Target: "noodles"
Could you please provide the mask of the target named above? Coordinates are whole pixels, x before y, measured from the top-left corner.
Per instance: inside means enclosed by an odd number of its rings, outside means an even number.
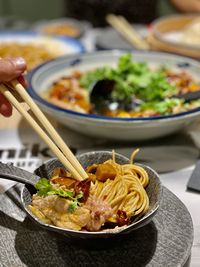
[[[33,196],[31,208],[35,215],[42,214],[55,225],[64,228],[78,230],[97,231],[111,227],[127,225],[133,221],[137,220],[147,212],[149,208],[149,199],[145,188],[149,183],[149,177],[145,169],[140,166],[133,163],[135,156],[139,152],[139,148],[132,153],[130,163],[121,165],[116,162],[116,156],[114,150],[112,158],[100,164],[93,164],[86,169],[89,178],[80,182],[75,181],[68,172],[60,168],[55,169],[50,182],[44,178],[36,184],[37,194]]]
[[[0,56],[3,57],[14,57],[21,56],[25,58],[27,62],[27,66],[28,70],[30,70],[45,61],[55,58],[55,55],[49,52],[47,48],[45,46],[39,45],[28,44],[14,43],[15,42],[11,43],[0,44]]]
[[[113,165],[117,171],[117,174],[114,180],[107,179],[105,183],[96,180],[94,184],[92,182],[91,186],[90,193],[95,196],[99,199],[105,201],[112,207],[113,215],[110,219],[112,221],[116,221],[117,211],[120,210],[124,210],[129,218],[136,215],[142,215],[148,210],[149,206],[149,201],[148,196],[144,188],[149,184],[149,178],[147,172],[141,167],[134,164],[130,164],[120,165],[115,162],[115,158],[112,160],[107,160],[104,164],[108,163]],[[134,157],[138,150],[133,153],[132,158]]]
[[[56,24],[48,25],[44,27],[41,30],[42,32],[46,34],[54,35],[65,36],[69,36],[75,38],[77,38],[80,34],[80,30],[76,27],[72,25],[65,23],[60,23]]]

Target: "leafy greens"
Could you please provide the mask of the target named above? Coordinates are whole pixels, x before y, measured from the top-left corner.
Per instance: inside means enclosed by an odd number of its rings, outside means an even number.
[[[68,211],[72,213],[72,212],[76,211],[75,210],[78,206],[80,202],[78,201],[83,197],[83,193],[81,191],[80,193],[76,195],[75,192],[63,190],[64,189],[55,189],[51,184],[48,179],[44,178],[42,178],[36,183],[35,188],[37,189],[37,193],[39,196],[58,195],[58,196],[70,199],[72,202],[69,204]]]
[[[172,98],[170,97],[175,94],[176,90],[175,86],[169,83],[163,66],[155,70],[150,69],[147,63],[134,61],[130,53],[126,53],[121,56],[118,61],[116,68],[108,66],[103,67],[87,73],[80,78],[79,82],[81,86],[90,90],[95,83],[100,80],[104,79],[115,80],[115,86],[111,96],[114,101],[125,101],[130,100],[133,98],[140,99],[143,104],[141,104],[141,109],[144,110],[150,107],[156,110],[161,113],[165,113],[170,110],[171,106],[178,102],[182,103],[181,100]],[[162,105],[158,105],[159,101],[164,101]]]

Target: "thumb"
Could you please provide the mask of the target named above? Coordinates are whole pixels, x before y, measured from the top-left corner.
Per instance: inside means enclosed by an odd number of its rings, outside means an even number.
[[[0,59],[0,82],[7,82],[12,80],[16,78],[24,72],[26,68],[26,63],[24,59],[20,57],[18,57],[14,58]]]

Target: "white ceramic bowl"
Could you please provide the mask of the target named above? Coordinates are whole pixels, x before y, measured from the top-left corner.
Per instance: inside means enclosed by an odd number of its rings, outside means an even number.
[[[194,36],[196,32],[193,32],[191,28],[191,24],[196,22],[196,24],[198,19],[199,21],[199,15],[193,14],[178,14],[174,15],[171,15],[162,17],[155,20],[152,24],[154,34],[157,39],[164,43],[171,45],[175,47],[189,49],[197,50],[197,52],[200,48],[200,44],[199,44],[196,39],[194,43],[195,36]],[[186,36],[184,35],[185,29],[186,31],[188,27],[190,27],[191,35],[191,40]],[[196,27],[198,28],[199,23]]]
[[[66,57],[62,57],[44,64],[38,67],[31,72],[28,77],[29,85],[29,93],[37,102],[43,111],[50,115],[59,122],[78,132],[91,136],[110,139],[121,140],[133,140],[135,141],[152,139],[168,135],[186,127],[200,117],[200,108],[186,112],[179,113],[174,115],[144,118],[114,118],[96,115],[84,114],[64,109],[46,101],[41,95],[52,83],[61,77],[69,74],[75,69],[86,70],[105,65],[115,65],[120,55],[124,54],[124,51],[112,50],[114,51],[104,51],[75,55]],[[164,65],[169,68],[184,68],[192,74],[199,80],[200,66],[199,62],[189,58],[166,53],[150,52],[152,51],[144,52],[134,51],[133,53],[135,61],[145,61],[151,64],[158,65]]]
[[[33,25],[33,31],[43,34],[48,34],[46,31],[48,28],[54,26],[52,27],[66,26],[74,28],[75,32],[76,31],[78,32],[71,33],[66,31],[66,32],[62,34],[60,33],[56,33],[56,29],[55,32],[51,34],[49,32],[49,35],[60,36],[66,36],[74,38],[79,38],[83,36],[86,32],[86,31],[90,29],[91,27],[90,23],[86,21],[81,21],[71,18],[58,18],[60,19],[46,20],[39,21]]]

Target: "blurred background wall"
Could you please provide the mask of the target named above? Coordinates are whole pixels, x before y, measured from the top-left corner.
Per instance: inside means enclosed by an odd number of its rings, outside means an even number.
[[[60,17],[64,16],[64,14],[63,5],[65,0],[0,0],[0,16],[13,16],[17,18],[27,20],[34,21],[42,19],[51,19]]]
[[[168,0],[159,0],[157,5],[158,15],[160,16],[172,14],[177,12],[174,7],[170,4]]]
[[[14,17],[25,20],[34,21],[44,19],[51,19],[61,17],[63,17],[66,13],[64,6],[66,6],[64,4],[66,0],[0,0],[0,16],[3,17],[13,16]],[[157,6],[158,11],[158,15],[164,15],[177,12],[173,8],[169,3],[168,0],[158,0],[158,8]],[[68,0],[70,2],[69,3],[74,0]]]

